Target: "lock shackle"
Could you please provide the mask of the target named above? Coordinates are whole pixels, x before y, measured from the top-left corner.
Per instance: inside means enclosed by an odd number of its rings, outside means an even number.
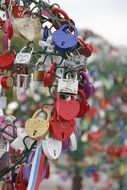
[[[75,70],[71,70],[64,73],[65,78],[67,78],[67,79],[74,79],[77,80],[77,72]],[[71,78],[72,75],[71,75],[71,72],[73,74],[73,77]],[[69,76],[70,73],[70,76]],[[69,77],[70,77],[70,78]],[[74,77],[74,78],[73,78]]]
[[[27,53],[33,53],[33,49],[34,51],[33,47],[28,46],[24,46],[20,51],[19,53],[24,53],[22,52]],[[27,49],[26,50],[30,49],[31,47],[31,51],[30,52],[26,51],[23,50]]]
[[[87,97],[85,93],[82,89],[78,89],[78,94],[83,101],[86,102],[87,102]]]
[[[67,29],[72,29],[73,32],[74,30],[74,35],[77,36],[78,36],[78,31],[76,27],[74,25],[70,24],[71,25],[67,24],[65,24],[61,26],[59,30],[62,31],[63,31],[69,34],[70,32],[70,34],[73,33],[69,30],[69,32]]]
[[[61,94],[59,93],[57,93],[56,98],[57,102],[60,102],[60,98]],[[74,95],[70,95],[68,96],[72,98],[70,99],[76,100],[75,96]],[[62,100],[67,101],[66,99],[62,99]]]
[[[60,8],[54,7],[51,9],[54,14],[58,14],[59,16],[59,12],[63,17],[64,15],[64,19],[69,20],[70,20],[70,19],[67,13],[63,10]],[[60,18],[61,18],[61,17],[60,16]]]
[[[44,107],[42,107],[42,108],[37,110],[33,115],[32,118],[37,118],[40,113],[42,112],[46,113],[47,117],[45,120],[48,121],[51,119],[51,112],[48,108]]]
[[[85,71],[80,71],[79,74],[82,78],[84,82],[85,80],[87,84],[92,84],[90,81],[90,77],[88,75]]]

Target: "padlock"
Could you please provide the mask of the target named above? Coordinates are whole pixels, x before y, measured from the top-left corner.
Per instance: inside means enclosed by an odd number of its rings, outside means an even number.
[[[44,75],[45,77],[46,72],[41,70],[35,70],[33,74],[33,81],[38,81],[42,82],[44,79]]]
[[[27,47],[23,47],[20,51],[21,52],[17,53],[14,64],[17,65],[28,65],[30,62],[32,58],[33,49],[31,46],[30,52],[28,52],[28,48]]]
[[[49,127],[50,133],[55,139],[56,139],[60,141],[64,141],[68,140],[73,132],[75,132],[75,121],[74,119],[72,120],[67,121],[60,118],[58,114],[54,112],[54,114],[53,118],[50,123],[50,129]]]
[[[52,9],[51,9],[54,15],[56,15],[59,19],[59,21],[61,25],[70,23],[74,25],[75,25],[74,21],[71,19],[69,17],[65,11],[58,7],[52,7]],[[59,28],[59,26],[58,22],[54,20],[54,22],[52,23],[54,28],[57,29]],[[52,20],[50,21],[52,22]]]
[[[72,51],[77,48],[77,44],[78,40],[77,36],[78,34],[77,28],[73,25],[63,24],[65,25],[62,25],[59,29],[54,32],[52,37],[53,45],[54,45],[56,50],[62,52],[68,52]],[[72,35],[72,30],[75,33],[73,34]]]
[[[80,45],[80,49],[79,47],[78,51],[80,54],[85,56],[86,57],[90,57],[93,51],[93,47],[90,45],[86,43],[85,42],[82,38],[80,38],[79,36],[78,41]]]
[[[58,159],[58,158],[60,155],[62,148],[62,141],[57,140],[51,137],[49,137],[49,133],[42,141],[42,145],[44,153],[47,157],[48,159],[53,160]]]
[[[53,84],[55,80],[55,75],[54,74],[56,66],[56,65],[54,62],[51,66],[51,67],[48,72],[47,71],[44,77],[44,86],[50,88]]]
[[[72,133],[70,137],[69,145],[69,149],[72,151],[76,151],[77,149],[77,142],[75,134],[76,133]]]
[[[37,37],[41,30],[41,23],[39,18],[37,17],[29,17],[31,16],[27,17],[14,19],[13,24],[15,32],[18,35],[16,36],[22,37],[31,42],[31,41],[35,41],[33,40]]]
[[[74,55],[70,57],[67,57],[69,58],[65,60],[64,63],[65,66],[71,69],[74,69],[79,70],[84,69],[86,62],[87,58],[83,55]]]
[[[98,127],[94,125],[93,127],[92,125],[90,132],[89,130],[88,137],[89,141],[96,142],[96,141],[100,141],[102,138],[102,130],[98,128]]]
[[[0,127],[3,131],[1,135],[3,139],[8,141],[11,142],[13,141],[16,135],[16,133],[13,123],[14,119],[13,121],[11,116],[6,116],[8,117],[4,117],[1,125],[0,126]],[[5,134],[4,132],[5,130]]]
[[[0,88],[0,109],[6,109],[7,107],[7,97],[5,96],[5,92],[3,88]]]
[[[84,117],[86,114],[86,112],[87,114],[90,109],[89,103],[87,102],[87,98],[85,92],[81,89],[79,89],[78,92],[78,94],[80,98],[78,101],[79,101],[80,107],[79,111],[77,115],[77,117]]]
[[[11,69],[13,66],[14,61],[15,59],[16,53],[14,50],[10,52],[5,54],[1,54],[0,57],[0,69],[3,70]]]
[[[36,111],[31,119],[28,119],[25,124],[26,133],[27,133],[30,138],[34,140],[38,140],[43,138],[47,135],[49,128],[49,122],[51,118],[51,111],[47,108],[43,107],[43,108]],[[46,120],[42,120],[38,118],[38,117],[41,112],[43,112],[47,114],[47,118]]]
[[[18,90],[20,88],[25,89],[29,87],[29,75],[27,74],[17,74],[16,81],[16,86]]]
[[[83,89],[85,91],[87,98],[91,97],[93,95],[94,91],[94,87],[91,81],[90,82],[90,77],[88,73],[89,72],[84,71],[80,71],[79,74],[81,77],[82,78],[80,82],[79,80],[79,88]]]
[[[57,92],[59,93],[63,93],[72,95],[76,95],[78,91],[78,84],[77,75],[74,71],[74,75],[73,73],[74,76],[71,75],[71,73],[68,73],[66,74],[66,78],[62,78],[58,80]],[[68,75],[70,74],[70,76]]]
[[[14,84],[14,79],[12,75],[11,76],[11,71],[6,71],[5,74],[5,76],[2,76],[0,80],[1,85],[3,89],[7,90],[12,88]]]
[[[23,177],[23,165],[21,165],[19,171],[18,176],[17,174],[16,187],[15,185],[16,189],[17,190],[26,190],[27,188],[27,184],[24,182]]]
[[[60,94],[58,93],[57,93],[55,105],[55,108],[60,117],[65,120],[72,120],[77,117],[78,114],[80,109],[80,105],[78,101],[76,100],[74,96],[70,96],[71,99],[69,100],[62,99]]]

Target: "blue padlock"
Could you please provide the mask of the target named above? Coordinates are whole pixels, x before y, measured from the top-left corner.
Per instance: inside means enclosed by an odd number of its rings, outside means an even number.
[[[65,24],[61,26],[58,30],[54,32],[52,38],[53,44],[56,50],[60,52],[68,52],[72,51],[77,48],[78,44],[78,32],[77,28],[73,25],[72,25]]]

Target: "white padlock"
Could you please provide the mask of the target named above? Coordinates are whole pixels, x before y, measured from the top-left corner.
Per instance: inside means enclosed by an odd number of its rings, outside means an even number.
[[[53,160],[58,159],[58,157],[59,157],[62,150],[62,142],[52,138],[51,136],[50,138],[48,134],[45,138],[45,139],[42,140],[42,144],[43,150],[48,159]]]
[[[70,137],[69,148],[71,151],[76,151],[77,149],[77,141],[76,137],[74,133],[72,133]]]
[[[26,49],[27,51],[27,47],[23,47],[20,51],[21,52],[17,53],[15,60],[15,62],[14,63],[18,65],[28,65],[30,62],[32,58],[33,49],[34,48],[30,47],[31,48],[30,52],[25,52]]]
[[[73,80],[73,78],[67,78],[59,79],[58,82],[57,92],[59,93],[63,93],[75,95],[78,93],[78,86],[77,73],[76,76]]]
[[[6,94],[3,92],[5,92],[0,85],[0,109],[6,109],[7,107],[7,97],[3,94]]]

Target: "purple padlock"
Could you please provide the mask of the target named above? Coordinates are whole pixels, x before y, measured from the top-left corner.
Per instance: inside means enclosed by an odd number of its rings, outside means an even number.
[[[80,82],[79,80],[79,88],[83,89],[84,90],[87,97],[88,98],[92,96],[94,92],[94,87],[90,80],[90,77],[87,72],[83,71],[80,71],[79,74],[81,77],[82,78]]]

